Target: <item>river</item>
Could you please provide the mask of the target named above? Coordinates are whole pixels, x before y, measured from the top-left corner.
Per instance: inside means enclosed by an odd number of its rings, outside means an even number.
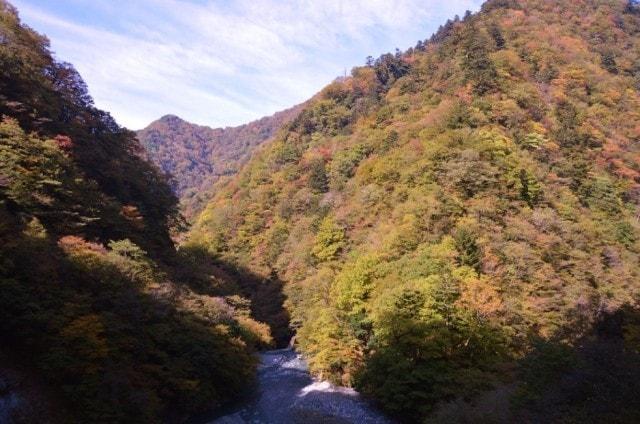
[[[229,414],[209,422],[209,424],[285,424],[289,423],[320,424],[390,424],[391,421],[375,410],[353,389],[338,387],[327,382],[319,381],[310,376],[306,362],[292,349],[282,349],[262,353],[258,373],[258,387],[254,396]]]

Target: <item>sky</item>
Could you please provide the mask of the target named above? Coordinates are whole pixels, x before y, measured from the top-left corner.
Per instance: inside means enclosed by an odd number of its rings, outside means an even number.
[[[140,129],[164,115],[173,114],[193,123],[215,127],[236,126],[274,113],[305,101],[337,77],[364,63],[367,56],[377,57],[398,47],[403,50],[428,37],[449,18],[479,9],[482,0],[138,0],[10,0],[18,9],[23,22],[49,37],[52,49],[58,60],[72,63],[84,78],[98,107],[110,112],[120,124],[131,129]]]

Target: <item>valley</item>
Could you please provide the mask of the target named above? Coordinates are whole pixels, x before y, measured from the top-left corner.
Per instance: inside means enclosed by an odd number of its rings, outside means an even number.
[[[137,133],[119,125],[109,113],[96,107],[84,80],[72,65],[56,57],[47,38],[22,21],[17,8],[0,0],[0,255],[0,421],[11,423],[191,423],[195,424],[288,423],[640,423],[640,4],[634,0],[487,0],[477,12],[453,17],[412,46],[373,58],[339,76],[302,104],[242,126],[213,129],[168,114]]]

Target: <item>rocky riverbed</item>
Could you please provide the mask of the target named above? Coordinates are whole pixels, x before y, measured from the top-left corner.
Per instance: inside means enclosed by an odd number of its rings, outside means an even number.
[[[234,412],[209,422],[212,424],[283,424],[288,423],[321,424],[386,424],[391,422],[365,402],[356,391],[313,379],[308,372],[307,365],[301,357],[291,348],[262,353],[258,375],[258,388],[254,396]]]

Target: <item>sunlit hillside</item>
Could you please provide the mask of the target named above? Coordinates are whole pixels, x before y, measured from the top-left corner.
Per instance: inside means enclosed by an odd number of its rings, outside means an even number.
[[[120,126],[109,113],[97,108],[85,82],[72,65],[55,56],[49,40],[22,22],[16,7],[0,2],[0,423],[337,423],[640,423],[640,4],[634,0],[488,0],[478,12],[451,19],[412,47],[368,59],[300,105],[240,127],[217,129],[193,125],[170,114],[137,133]],[[190,95],[230,106],[229,114],[251,115],[253,107],[276,104],[266,98],[248,98],[247,72],[255,72],[255,96],[281,94],[283,82],[307,81],[278,67],[283,63],[303,70],[319,38],[332,36],[341,43],[398,31],[396,20],[383,16],[388,4],[373,2],[360,17],[344,4],[338,14],[361,29],[326,30],[312,20],[278,24],[282,39],[266,30],[279,22],[262,2],[152,2],[159,10],[126,9],[141,16],[146,25],[135,26],[132,42],[150,52],[143,62],[124,53],[118,63],[147,88],[178,75],[175,86],[190,88],[126,106],[113,95],[115,110],[134,112],[169,97],[193,111]],[[126,3],[61,4],[67,21],[42,12],[48,4],[18,0],[34,22],[49,25],[61,40],[79,32],[83,43],[120,43],[132,25],[105,22]],[[230,63],[184,42],[180,30],[211,37],[214,51],[228,53]],[[152,46],[186,66],[159,70]],[[204,66],[221,80],[197,84],[196,66]],[[88,5],[100,7],[96,28],[86,25]],[[81,66],[94,78],[115,70]],[[398,2],[399,16],[411,17],[410,2]],[[312,71],[337,63],[318,56]],[[267,25],[255,24],[255,9],[262,12]],[[275,79],[260,73],[266,69],[282,74]],[[275,48],[264,54],[264,39]]]
[[[487,2],[480,13],[447,23],[434,36],[408,50],[382,56],[323,89],[275,141],[253,158],[234,180],[220,186],[191,233],[191,243],[262,276],[274,275],[283,281],[298,346],[317,375],[360,389],[391,413],[410,422],[421,421],[435,411],[458,421],[468,412],[470,422],[479,422],[472,400],[501,388],[518,407],[514,416],[534,422],[604,421],[607,417],[629,422],[640,418],[632,393],[638,394],[638,321],[634,311],[639,294],[640,116],[640,8],[626,1],[565,1],[495,0]],[[625,394],[608,386],[612,378],[599,374],[598,358],[619,358],[609,372],[630,390]]]

